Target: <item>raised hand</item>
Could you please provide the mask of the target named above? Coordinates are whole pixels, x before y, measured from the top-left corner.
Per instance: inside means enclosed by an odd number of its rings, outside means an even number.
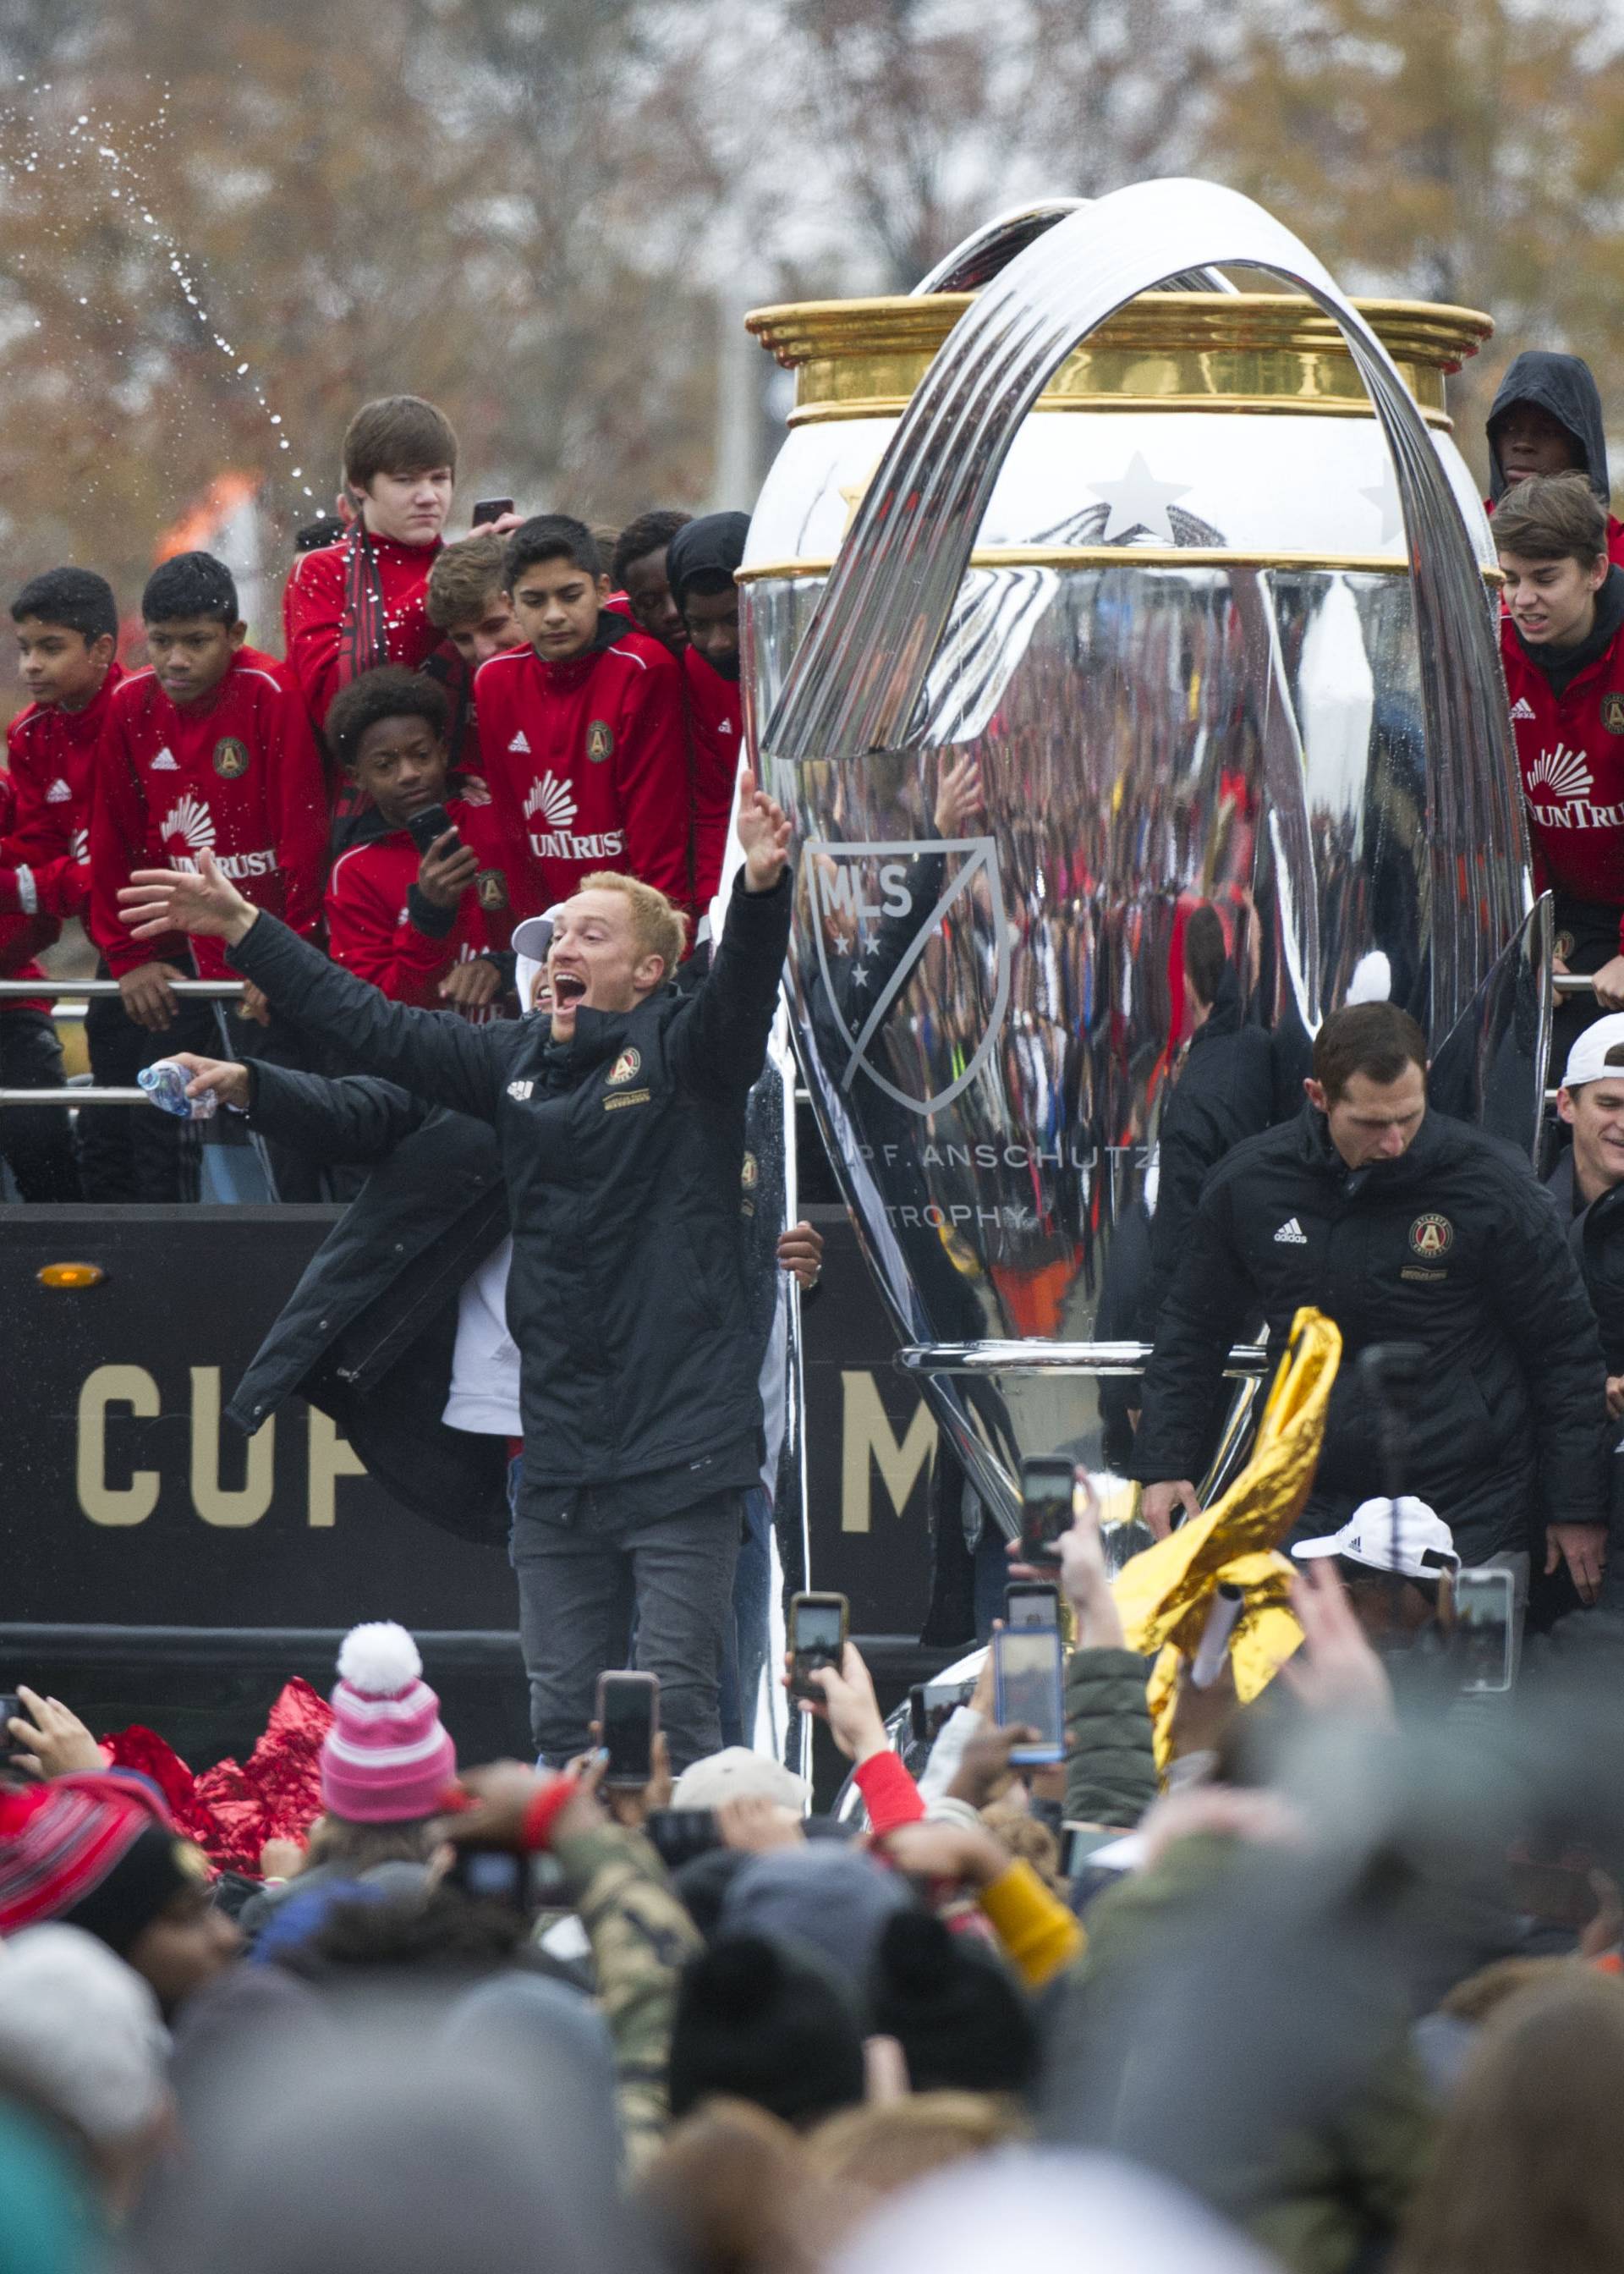
[[[973,818],[985,810],[979,762],[974,752],[962,755],[951,767],[944,768],[940,775],[934,817],[937,835],[946,838],[958,836]]]
[[[1304,1645],[1281,1668],[1282,1678],[1309,1712],[1382,1727],[1392,1726],[1395,1719],[1394,1696],[1385,1667],[1359,1623],[1333,1561],[1315,1559],[1299,1566],[1291,1587],[1291,1606],[1304,1631]]]
[[[259,911],[230,882],[207,847],[199,852],[198,871],[161,870],[133,872],[131,884],[118,891],[121,920],[137,939],[181,932],[194,936],[220,937],[234,944],[244,937]]]
[[[16,1694],[28,1718],[19,1715],[0,1727],[0,1734],[8,1736],[13,1746],[22,1749],[12,1755],[13,1765],[44,1781],[74,1772],[100,1771],[105,1765],[102,1751],[88,1728],[66,1706],[54,1698],[42,1696],[19,1683]]]
[[[838,1672],[831,1667],[815,1667],[806,1676],[808,1683],[821,1693],[822,1704],[805,1698],[799,1701],[801,1712],[826,1721],[840,1752],[859,1765],[887,1749],[889,1742],[870,1675],[855,1645],[847,1639]],[[786,1653],[786,1686],[793,1671],[793,1653]]]
[[[777,885],[788,861],[792,825],[779,805],[757,786],[754,774],[747,771],[741,778],[737,834],[746,856],[744,873],[745,888],[751,892],[768,891]]]

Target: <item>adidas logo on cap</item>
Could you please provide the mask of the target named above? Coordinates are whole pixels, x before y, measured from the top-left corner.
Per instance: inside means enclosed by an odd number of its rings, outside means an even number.
[[[1525,697],[1520,697],[1511,709],[1510,715],[1514,720],[1520,719],[1532,720],[1536,715],[1532,706]]]
[[[164,745],[152,761],[152,771],[179,771],[178,764],[168,747]]]
[[[522,727],[515,734],[507,747],[510,752],[529,755],[531,748]]]
[[[1307,1239],[1297,1218],[1293,1216],[1282,1225],[1274,1235],[1275,1244],[1287,1244],[1307,1245]]]

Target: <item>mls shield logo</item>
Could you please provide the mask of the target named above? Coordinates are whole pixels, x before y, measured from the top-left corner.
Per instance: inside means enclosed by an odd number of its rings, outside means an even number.
[[[912,1111],[925,1116],[949,1105],[978,1075],[996,1043],[1007,1010],[1010,988],[1008,932],[995,839],[984,836],[926,841],[807,842],[804,850],[811,877],[814,940],[826,1004],[847,1056],[838,1076],[841,1089],[850,1091],[860,1070],[885,1094]],[[930,943],[976,925],[981,945],[993,948],[991,996],[980,1039],[949,1085],[923,1098],[898,1087],[881,1067],[884,1026]],[[986,983],[978,978],[964,1010],[974,1008]],[[981,972],[983,960],[979,954],[963,967]],[[868,946],[860,950],[862,926],[868,926]]]

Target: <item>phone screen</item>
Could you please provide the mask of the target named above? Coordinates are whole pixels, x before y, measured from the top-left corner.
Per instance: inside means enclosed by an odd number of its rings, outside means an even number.
[[[1013,1582],[1005,1590],[1006,1622],[1011,1627],[1056,1629],[1059,1623],[1058,1592],[1053,1585],[1043,1582]]]
[[[1459,1570],[1454,1577],[1454,1653],[1460,1671],[1462,1690],[1468,1692],[1504,1691],[1512,1687],[1514,1590],[1511,1572],[1498,1568]]]
[[[838,1667],[841,1656],[845,1611],[840,1602],[804,1601],[795,1606],[792,1646],[796,1655]]]
[[[601,1695],[601,1742],[608,1756],[606,1778],[646,1783],[652,1773],[652,1746],[657,1690],[649,1681],[611,1677],[603,1682]]]
[[[1074,1465],[1071,1461],[1057,1457],[1029,1458],[1022,1465],[1022,1550],[1024,1560],[1056,1562],[1058,1559],[1057,1540],[1071,1525],[1075,1484]]]
[[[994,1634],[996,1713],[1001,1727],[1024,1723],[1037,1732],[1039,1743],[1013,1748],[1010,1757],[1015,1762],[1049,1761],[1064,1758],[1064,1743],[1062,1645],[1057,1630],[1036,1628],[1009,1628]]]
[[[410,817],[407,824],[408,832],[420,855],[426,854],[439,839],[452,828],[450,817],[443,805],[437,804],[423,809]],[[460,849],[460,845],[455,841],[447,850],[451,853]]]

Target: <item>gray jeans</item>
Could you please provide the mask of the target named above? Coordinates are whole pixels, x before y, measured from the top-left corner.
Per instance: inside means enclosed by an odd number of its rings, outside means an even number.
[[[742,1525],[742,1495],[732,1490],[716,1494],[671,1515],[609,1534],[593,1528],[589,1511],[569,1526],[515,1517],[511,1551],[518,1581],[522,1645],[530,1686],[532,1735],[538,1755],[559,1766],[587,1747],[598,1674],[625,1663],[627,1580],[635,1594],[636,1668],[659,1677],[660,1716],[674,1772],[721,1748],[718,1698],[726,1632],[731,1617],[733,1573]]]

